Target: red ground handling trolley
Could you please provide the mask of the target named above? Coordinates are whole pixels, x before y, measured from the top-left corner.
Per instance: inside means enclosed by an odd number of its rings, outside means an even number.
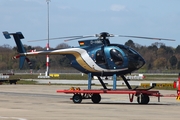
[[[158,101],[160,101],[160,96],[161,96],[159,92],[160,91],[148,91],[144,89],[128,90],[130,89],[119,89],[115,90],[111,89],[93,90],[82,90],[79,88],[74,88],[72,87],[71,89],[67,90],[57,90],[58,94],[59,93],[74,94],[72,98],[70,99],[72,99],[74,103],[81,103],[82,101],[82,99],[91,99],[93,103],[99,103],[101,101],[101,97],[100,94],[128,94],[129,96],[130,103],[131,102],[133,102],[134,96],[137,96],[137,102],[140,104],[148,104],[150,100],[149,96],[154,96],[158,97]]]
[[[152,85],[150,88],[146,89],[138,89],[138,87],[137,87],[133,89],[132,88],[126,79],[123,77],[125,83],[128,88],[129,89],[116,89],[116,79],[113,79],[113,89],[108,89],[105,85],[101,79],[100,80],[101,85],[102,83],[103,89],[99,89],[95,90],[91,89],[91,79],[88,79],[88,89],[81,90],[78,86],[78,88],[75,88],[73,87],[67,90],[57,90],[57,93],[60,93],[73,94],[73,97],[70,99],[75,103],[81,103],[82,101],[82,99],[91,99],[93,103],[99,103],[101,100],[101,95],[99,94],[125,94],[129,95],[129,101],[132,102],[133,102],[134,96],[138,97],[137,98],[137,102],[140,104],[148,104],[150,100],[150,96],[154,96],[157,97],[159,102],[160,102],[160,97],[177,97],[177,100],[180,100],[180,72],[179,75],[178,80],[174,82],[174,88],[177,88],[177,95],[173,94],[169,95],[161,95],[159,91],[156,91],[150,90],[156,86],[156,84],[152,84]]]

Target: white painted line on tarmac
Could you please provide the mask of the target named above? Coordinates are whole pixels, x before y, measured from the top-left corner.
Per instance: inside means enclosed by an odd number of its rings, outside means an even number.
[[[0,120],[2,117],[2,119],[6,119],[11,120],[9,119],[16,120],[28,120],[24,118],[11,117],[6,117],[0,116]]]

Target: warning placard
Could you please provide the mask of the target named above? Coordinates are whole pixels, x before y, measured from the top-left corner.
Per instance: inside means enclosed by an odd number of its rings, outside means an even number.
[[[157,87],[173,87],[173,83],[152,83]]]

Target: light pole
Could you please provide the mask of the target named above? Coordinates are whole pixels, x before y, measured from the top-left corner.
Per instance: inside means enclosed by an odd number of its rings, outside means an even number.
[[[48,33],[48,41],[46,46],[47,48],[47,52],[49,49],[49,4],[50,0],[46,0],[47,4],[47,22],[48,26],[47,24],[48,31],[47,35]],[[49,76],[49,55],[46,55],[46,69],[45,76]]]

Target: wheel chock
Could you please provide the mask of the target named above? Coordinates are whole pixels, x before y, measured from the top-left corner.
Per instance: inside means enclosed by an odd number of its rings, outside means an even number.
[[[76,90],[79,91],[81,90],[80,87],[77,87]]]
[[[176,100],[180,101],[180,96],[178,96],[177,95]]]
[[[73,87],[72,87],[68,90],[72,90],[72,91],[76,89]]]

